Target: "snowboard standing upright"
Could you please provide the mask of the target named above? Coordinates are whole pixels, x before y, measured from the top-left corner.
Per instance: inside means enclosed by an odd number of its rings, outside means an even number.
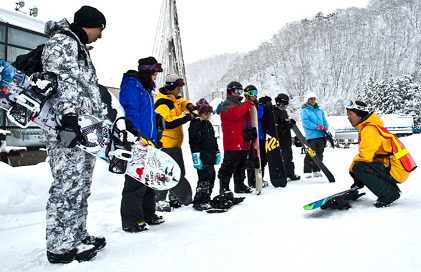
[[[271,182],[274,187],[286,187],[288,179],[287,178],[285,167],[282,155],[282,151],[279,144],[277,130],[274,115],[273,107],[271,101],[267,101],[265,107],[265,113],[267,119],[268,129],[267,127],[266,145],[265,147]]]
[[[253,104],[250,109],[251,123],[251,127],[255,129],[256,133],[256,138],[252,141],[252,145],[250,147],[252,154],[253,159],[252,157],[253,162],[255,183],[255,191],[258,196],[261,192],[263,187],[262,173],[260,161],[260,149],[259,145],[258,126],[258,119],[257,110],[256,108]]]
[[[313,160],[321,170],[326,176],[328,179],[330,183],[335,182],[335,179],[333,175],[318,156],[317,155],[315,151],[311,148],[308,142],[304,136],[296,125],[297,124],[293,124],[293,130],[299,140],[303,145],[303,146],[306,151],[306,152]]]

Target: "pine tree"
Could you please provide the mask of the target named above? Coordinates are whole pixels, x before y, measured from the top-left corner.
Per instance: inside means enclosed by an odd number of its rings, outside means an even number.
[[[418,83],[414,83],[412,77],[408,75],[404,75],[396,78],[387,78],[376,82],[371,78],[367,81],[363,83],[363,90],[358,93],[358,99],[367,103],[368,107],[380,114],[388,114],[411,115],[414,119],[414,126],[421,126],[421,85]]]

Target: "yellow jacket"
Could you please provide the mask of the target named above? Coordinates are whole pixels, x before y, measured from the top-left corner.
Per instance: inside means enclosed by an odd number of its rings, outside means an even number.
[[[183,133],[182,125],[187,122],[191,120],[190,114],[184,115],[181,113],[188,111],[187,106],[191,102],[180,97],[176,98],[175,96],[171,94],[169,95],[165,94],[160,90],[155,100],[155,111],[163,117],[165,121],[165,129],[161,138],[162,148],[169,148],[176,147],[181,148],[184,136]]]
[[[360,140],[359,145],[359,153],[354,158],[350,168],[351,173],[353,167],[356,162],[365,162],[369,163],[376,162],[382,163],[387,169],[389,166],[389,161],[391,165],[390,174],[395,180],[401,183],[405,181],[409,176],[410,173],[406,171],[400,161],[392,155],[388,157],[379,157],[375,155],[384,155],[392,153],[392,145],[391,140],[381,136],[376,127],[372,125],[363,125],[367,123],[373,123],[383,128],[384,123],[380,117],[374,112],[369,117],[355,127],[358,131]]]

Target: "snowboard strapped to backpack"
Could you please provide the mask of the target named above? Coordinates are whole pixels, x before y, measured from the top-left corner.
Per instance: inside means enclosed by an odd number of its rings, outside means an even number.
[[[8,119],[21,128],[25,128],[29,126],[31,120],[38,115],[45,102],[57,91],[57,75],[51,72],[43,72],[42,65],[42,55],[45,45],[46,44],[39,44],[36,48],[25,54],[19,55],[12,64],[16,69],[22,72],[27,76],[30,76],[30,85],[23,90],[16,98],[16,103],[7,113]],[[72,32],[63,30],[58,32],[64,34],[73,39],[77,42],[78,50],[78,60],[80,60],[83,52],[80,47],[80,43],[77,41],[77,37]],[[84,56],[85,61],[87,61],[85,54]]]

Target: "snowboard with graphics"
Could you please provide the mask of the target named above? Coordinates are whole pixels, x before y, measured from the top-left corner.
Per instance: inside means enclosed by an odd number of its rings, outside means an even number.
[[[128,174],[142,183],[151,188],[157,190],[167,190],[177,185],[180,177],[181,171],[178,165],[168,154],[153,147],[139,142],[130,146],[132,150],[112,149],[107,149],[112,141],[111,132],[114,124],[108,119],[103,121],[93,116],[87,115],[80,115],[78,121],[81,128],[82,136],[83,140],[78,143],[77,147],[97,157],[107,163],[112,163],[111,158],[126,162],[124,169],[120,169],[122,173]],[[15,107],[21,93],[27,88],[33,87],[28,77],[23,74],[8,63],[0,59],[0,84],[1,89],[0,94],[0,107],[10,115],[10,109]],[[51,99],[47,99],[31,119],[32,124],[37,126],[51,134],[56,135],[57,131],[58,120],[52,110]],[[122,109],[118,107],[119,103],[114,100],[104,104],[103,111],[107,115],[114,110],[117,117],[117,112]]]
[[[279,144],[277,130],[274,116],[273,107],[271,101],[267,101],[265,107],[265,118],[267,118],[267,126],[266,145],[265,147],[270,177],[271,182],[274,187],[286,187],[288,179],[287,178],[285,167],[282,155],[282,151]]]
[[[359,193],[358,191],[358,187],[352,187],[352,188],[335,194],[321,199],[319,200],[305,205],[303,208],[307,210],[312,210],[316,209],[320,207],[322,209],[341,209],[341,210],[350,208],[350,202],[356,200],[362,196],[366,194],[364,193]]]

